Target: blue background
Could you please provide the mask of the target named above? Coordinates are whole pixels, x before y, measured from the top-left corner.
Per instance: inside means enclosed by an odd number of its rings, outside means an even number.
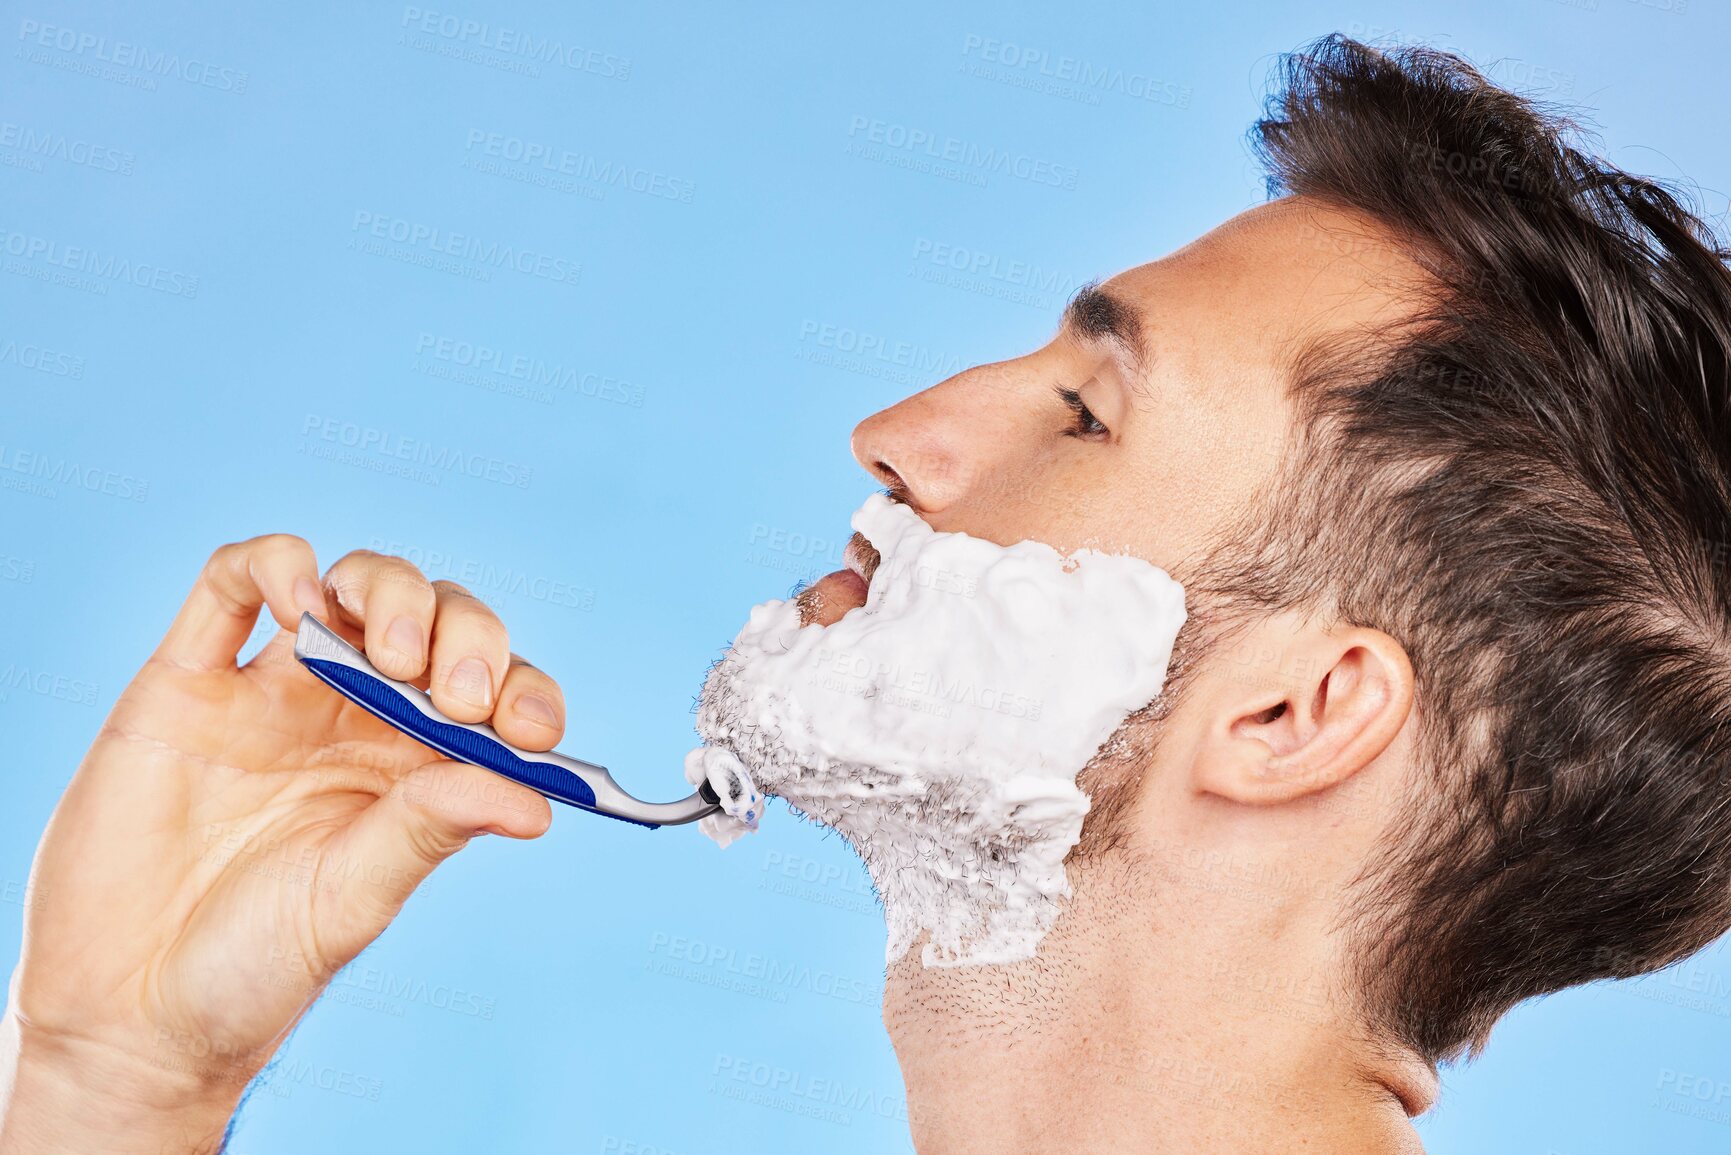
[[[0,827],[0,959],[15,959],[23,882],[39,830],[110,703],[158,639],[205,557],[220,543],[278,529],[308,536],[326,565],[356,546],[405,553],[434,575],[463,581],[504,614],[516,648],[561,678],[570,700],[569,752],[609,765],[639,794],[680,794],[694,690],[751,605],[836,566],[849,514],[870,487],[847,453],[848,431],[866,414],[972,363],[1015,355],[1043,341],[1076,285],[1167,252],[1263,196],[1244,138],[1276,55],[1330,30],[1451,46],[1512,87],[1586,110],[1619,165],[1700,186],[1706,212],[1723,221],[1726,12],[1705,0],[1514,0],[1467,4],[1162,4],[765,6],[747,15],[701,5],[471,3],[434,12],[582,47],[575,68],[485,48],[403,6],[302,3],[238,13],[228,4],[24,4],[0,28],[4,276],[0,276],[0,480],[0,717],[12,752]],[[538,844],[485,838],[442,871],[306,1021],[243,1114],[236,1151],[906,1151],[901,1081],[877,1012],[884,933],[861,871],[843,846],[776,805],[761,833],[723,854],[689,830],[648,832],[566,811]],[[1511,1015],[1479,1064],[1447,1073],[1443,1103],[1419,1124],[1433,1152],[1689,1152],[1731,1149],[1731,1125],[1699,1118],[1668,1072],[1731,1083],[1731,962],[1720,948],[1663,975],[1559,995]],[[871,122],[1021,155],[1068,184],[918,171],[858,150]],[[518,247],[578,278],[571,284],[373,237],[373,220]],[[1152,95],[1056,90],[992,41],[1153,81]],[[156,278],[48,282],[40,242],[156,267]],[[486,156],[486,135],[570,154],[574,176]],[[89,470],[97,490],[9,473],[22,452]],[[182,59],[179,72],[103,62],[121,40]],[[481,463],[475,473],[398,466],[415,446]],[[19,146],[24,131],[81,142],[81,164]],[[105,41],[103,49],[41,43],[38,24]],[[767,1104],[749,1097],[779,1070],[795,1089]],[[527,363],[553,376],[539,385],[509,371]]]

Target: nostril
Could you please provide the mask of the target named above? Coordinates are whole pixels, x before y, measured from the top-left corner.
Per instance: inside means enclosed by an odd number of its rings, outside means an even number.
[[[872,471],[890,492],[890,496],[896,500],[905,502],[910,492],[908,485],[896,470],[885,461],[878,459],[873,462]]]

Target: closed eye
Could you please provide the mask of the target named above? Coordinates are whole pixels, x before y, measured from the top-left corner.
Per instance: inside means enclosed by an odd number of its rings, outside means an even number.
[[[1087,440],[1106,440],[1110,438],[1110,432],[1088,408],[1079,391],[1061,386],[1054,386],[1056,394],[1073,415],[1072,426],[1065,430],[1065,435]]]

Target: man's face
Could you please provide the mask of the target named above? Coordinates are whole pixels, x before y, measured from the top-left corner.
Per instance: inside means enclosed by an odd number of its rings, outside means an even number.
[[[1186,608],[1176,578],[1277,469],[1293,419],[1287,386],[1294,349],[1380,319],[1398,299],[1376,288],[1396,260],[1343,214],[1285,200],[1244,214],[1182,250],[1077,295],[1052,342],[1027,356],[967,371],[861,423],[853,450],[902,505],[875,498],[857,514],[847,565],[798,595],[757,607],[724,659],[710,670],[700,701],[698,732],[747,766],[760,788],[842,834],[863,857],[885,902],[893,960],[924,930],[933,934],[922,956],[945,963],[1023,959],[1052,923],[1067,885],[1061,864],[1079,840],[1092,797],[1076,776],[1101,759],[1148,774],[1111,774],[1106,781],[1119,798],[1138,781],[1175,780],[1145,758],[1178,731],[1217,730],[1209,695],[1175,694],[1191,706],[1150,746],[1148,729],[1126,724],[1159,696]],[[969,578],[966,600],[914,577],[925,570]],[[868,537],[883,549],[883,580],[868,588],[878,562]]]
[[[853,434],[853,452],[862,465],[940,531],[960,531],[1004,545],[1035,538],[1066,552],[1085,547],[1136,555],[1180,576],[1278,465],[1291,421],[1287,358],[1319,337],[1392,319],[1400,306],[1399,277],[1413,267],[1372,224],[1353,214],[1289,196],[1248,210],[1166,257],[1125,271],[1077,298],[1050,343],[1022,357],[972,368],[864,420]],[[864,601],[864,585],[845,572],[824,578],[801,596],[809,619],[828,624]]]

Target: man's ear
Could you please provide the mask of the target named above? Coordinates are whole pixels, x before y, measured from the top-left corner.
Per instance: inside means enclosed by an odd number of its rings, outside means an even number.
[[[1341,784],[1380,755],[1400,731],[1411,710],[1414,677],[1404,648],[1385,632],[1361,627],[1325,629],[1273,619],[1235,651],[1259,656],[1253,663],[1223,658],[1226,668],[1212,671],[1206,730],[1197,749],[1194,769],[1198,788],[1240,804],[1265,805],[1288,802]]]

